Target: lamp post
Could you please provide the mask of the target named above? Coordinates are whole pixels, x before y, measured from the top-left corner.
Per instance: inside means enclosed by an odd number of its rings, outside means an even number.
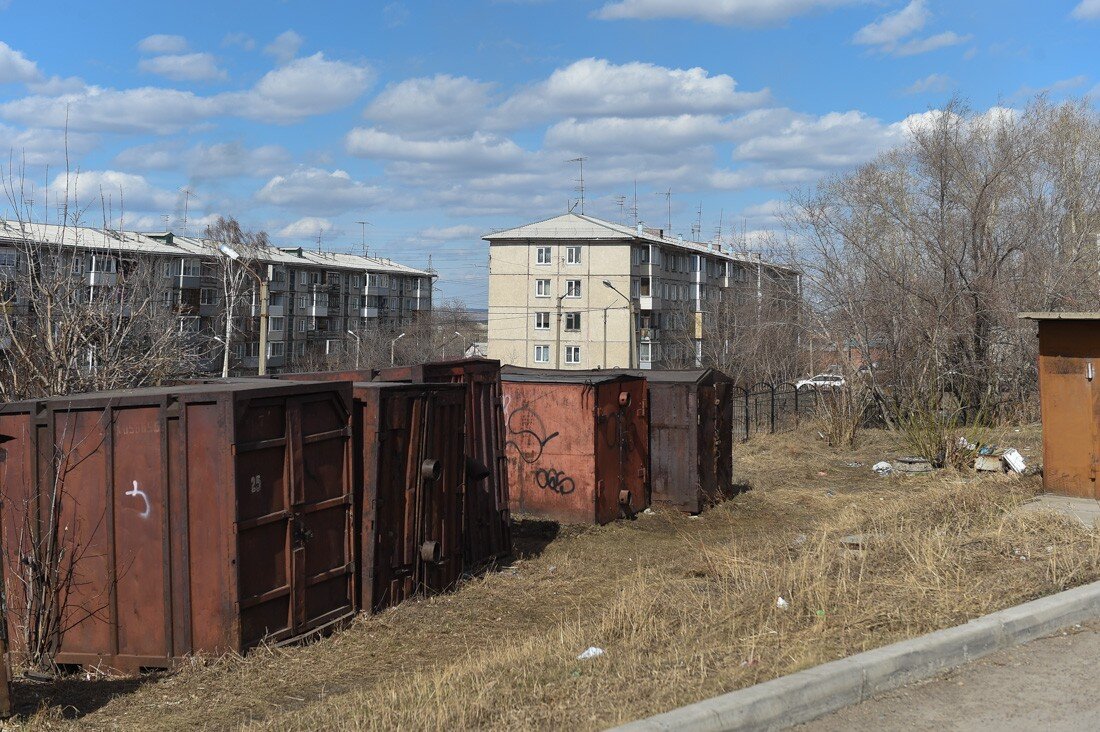
[[[404,337],[407,335],[403,332],[391,341],[391,366],[395,365],[395,346],[397,341]]]
[[[355,339],[356,343],[355,368],[358,369],[360,362],[360,342],[361,340],[359,336],[350,329],[346,331],[350,335]]]
[[[629,342],[628,363],[627,368],[635,368],[634,364],[636,348],[635,347],[635,313],[634,302],[615,287],[609,279],[605,279],[601,282],[604,286],[612,290],[626,301],[628,305],[629,317],[628,334],[629,332]],[[607,336],[605,327],[605,351]]]
[[[240,262],[246,272],[258,283],[260,304],[260,324],[258,370],[258,376],[266,375],[269,305],[269,287],[267,278],[261,278],[244,262]],[[228,352],[232,326],[232,314],[227,301],[226,306],[226,316],[227,320],[225,337],[226,355],[223,361],[223,378],[228,376]],[[218,250],[232,261],[240,261],[240,254],[226,243],[219,243]]]
[[[455,330],[454,335],[462,341],[463,348],[462,349],[462,354],[465,359],[466,353],[467,348],[466,341],[465,337],[459,332]]]

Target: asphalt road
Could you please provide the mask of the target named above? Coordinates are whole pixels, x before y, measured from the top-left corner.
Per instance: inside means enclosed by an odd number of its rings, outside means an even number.
[[[1070,731],[1100,729],[1100,689],[1097,684],[1100,668],[1100,623],[1093,623],[992,655],[942,676],[881,695],[861,704],[844,709],[797,728],[811,732],[902,730],[985,730]]]

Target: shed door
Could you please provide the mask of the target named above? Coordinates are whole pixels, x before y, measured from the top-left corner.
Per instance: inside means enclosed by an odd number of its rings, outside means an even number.
[[[1087,375],[1088,363],[1087,359],[1045,355],[1042,359],[1041,403],[1044,437],[1044,486],[1048,491],[1065,495],[1090,498],[1100,498],[1097,488],[1098,433],[1097,422],[1100,418],[1100,373],[1090,380]],[[1094,371],[1100,368],[1100,360],[1092,361]]]
[[[267,636],[274,640],[289,639],[352,611],[351,513],[347,413],[336,394],[322,393],[284,398],[258,399],[248,403],[237,415],[236,473],[238,518],[237,524],[242,642],[248,646]]]

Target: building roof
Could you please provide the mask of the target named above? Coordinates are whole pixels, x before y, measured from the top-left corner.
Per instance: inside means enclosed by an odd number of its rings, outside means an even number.
[[[205,238],[176,235],[171,232],[146,233],[96,228],[10,221],[0,218],[0,244],[30,241],[84,248],[99,251],[184,257],[218,257],[217,242]],[[310,251],[303,248],[265,247],[257,254],[256,259],[270,264],[309,265],[331,269],[425,276],[436,276],[429,272],[375,257],[365,257],[351,253]]]
[[[1018,319],[1039,320],[1100,320],[1100,312],[1023,312],[1018,314]]]
[[[593,217],[571,212],[547,219],[486,234],[481,238],[489,242],[537,240],[620,241],[655,243],[695,253],[710,255],[733,261],[764,265],[773,269],[794,272],[791,268],[766,262],[757,254],[731,252],[714,243],[689,241],[679,237],[664,236],[662,230],[655,230],[639,226],[634,228]]]

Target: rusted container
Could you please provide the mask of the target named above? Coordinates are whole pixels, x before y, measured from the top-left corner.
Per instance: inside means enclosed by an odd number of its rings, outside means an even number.
[[[506,369],[501,374],[506,430],[506,452],[512,512],[569,523],[605,524],[622,516],[630,516],[649,505],[648,476],[648,418],[646,408],[646,384],[643,378],[619,374],[578,374],[566,371]]]
[[[510,554],[512,550],[509,504],[508,473],[505,463],[504,421],[502,408],[500,378],[501,362],[491,359],[474,358],[382,369],[376,377],[381,381],[462,383],[466,391],[466,479],[463,507],[463,536],[464,558],[468,567],[475,567]]]
[[[71,544],[65,552],[72,578],[63,596],[67,626],[56,661],[133,671],[143,667],[167,667],[188,653],[242,652],[262,641],[285,642],[346,618],[356,610],[352,530],[351,385],[248,381],[97,393],[4,405],[0,410],[0,435],[9,438],[0,467],[4,503],[3,552],[7,567],[8,627],[17,653],[21,651],[19,624],[27,599],[11,568],[32,558],[50,535],[51,491],[60,492],[60,540]]]
[[[350,370],[302,372],[280,373],[272,377],[281,380],[329,382],[333,381],[368,382],[373,380],[378,372],[373,369],[348,369]]]
[[[733,415],[732,380],[722,372],[712,369],[652,370],[631,372],[647,378],[649,400],[651,503],[690,513],[698,513],[730,492],[733,474],[732,421]]]
[[[354,462],[356,481],[363,491],[361,530],[363,607],[377,610],[396,604],[417,593],[441,592],[453,587],[462,573],[462,491],[464,476],[465,393],[461,384],[358,383],[354,384],[356,451]]]
[[[1038,321],[1039,341],[1039,380],[1043,434],[1043,480],[1045,490],[1052,493],[1100,500],[1096,474],[1100,468],[1100,343],[1100,313],[1023,313],[1019,317]]]

